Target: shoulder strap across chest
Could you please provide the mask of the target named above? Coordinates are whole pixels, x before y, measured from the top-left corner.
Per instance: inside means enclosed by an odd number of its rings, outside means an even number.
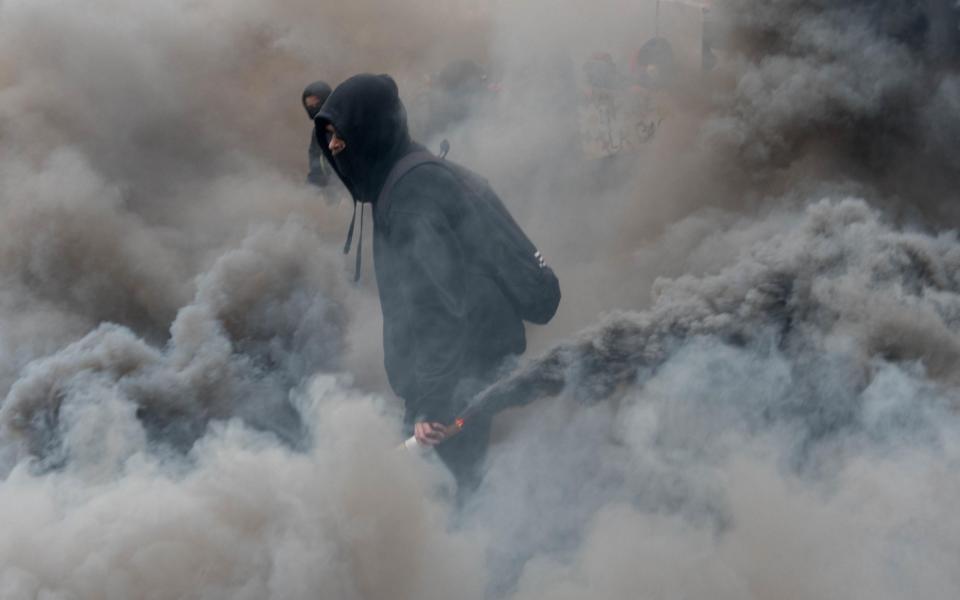
[[[385,218],[388,213],[391,200],[391,191],[403,177],[415,168],[425,164],[435,164],[446,166],[444,160],[425,150],[409,153],[399,160],[390,171],[378,196],[375,206],[376,214]]]

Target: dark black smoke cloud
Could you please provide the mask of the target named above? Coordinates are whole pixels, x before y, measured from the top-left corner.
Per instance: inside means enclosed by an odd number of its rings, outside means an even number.
[[[769,178],[785,171],[813,168],[813,177],[848,178],[873,187],[881,195],[895,197],[899,208],[923,211],[932,219],[948,218],[955,223],[954,203],[957,157],[953,142],[960,117],[951,107],[956,103],[956,75],[960,59],[960,18],[957,7],[950,1],[903,2],[899,1],[839,2],[729,0],[717,3],[719,28],[724,34],[734,66],[733,89],[722,103],[720,115],[706,128],[755,179]]]

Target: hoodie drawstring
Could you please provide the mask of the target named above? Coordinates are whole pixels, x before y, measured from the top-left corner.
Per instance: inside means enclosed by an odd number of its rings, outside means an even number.
[[[363,233],[364,207],[361,202],[360,223],[360,228],[357,247],[355,269],[354,282],[358,282],[361,276],[362,254]],[[357,203],[355,200],[353,214],[349,227],[346,241],[343,250],[344,255],[349,254],[352,244],[357,216]]]
[[[358,282],[361,275],[362,253],[363,241],[364,215],[365,206],[361,205],[360,224],[360,229],[357,246],[355,270],[354,283]]]
[[[347,238],[343,250],[343,254],[349,254],[351,248],[354,232],[356,217],[356,213],[357,203],[358,202],[354,201],[353,214],[348,230]]]
[[[364,207],[361,202],[360,224],[360,228],[357,247],[354,282],[358,282],[361,274],[363,233]],[[357,202],[354,202],[354,210],[343,251],[344,255],[349,254],[352,244],[357,215]]]

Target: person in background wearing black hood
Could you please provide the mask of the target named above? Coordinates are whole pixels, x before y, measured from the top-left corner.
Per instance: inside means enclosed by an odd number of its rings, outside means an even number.
[[[478,485],[489,436],[490,416],[471,421],[457,436],[450,425],[472,396],[492,380],[506,358],[520,354],[527,348],[523,320],[544,324],[552,318],[561,299],[557,278],[484,180],[460,166],[432,155],[409,137],[405,111],[395,83],[389,76],[363,74],[350,78],[335,89],[316,117],[316,132],[328,161],[354,198],[354,215],[344,252],[349,252],[355,226],[357,202],[361,207],[356,278],[360,272],[364,206],[371,203],[374,220],[374,262],[382,312],[385,366],[391,387],[405,402],[405,425],[421,445],[434,447],[457,481],[459,499]]]
[[[309,171],[306,179],[307,183],[320,187],[325,187],[330,181],[330,171],[325,161],[321,147],[316,136],[311,133],[311,139],[308,153]],[[302,92],[302,104],[312,122],[315,119],[320,109],[331,93],[332,89],[326,82],[317,81],[308,85]]]

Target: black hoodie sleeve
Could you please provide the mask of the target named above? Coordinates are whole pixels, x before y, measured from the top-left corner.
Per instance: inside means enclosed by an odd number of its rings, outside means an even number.
[[[412,347],[403,350],[414,353],[412,364],[417,385],[417,398],[407,400],[415,413],[415,421],[449,421],[456,415],[457,407],[453,396],[466,350],[468,323],[463,250],[441,207],[449,194],[456,193],[456,183],[445,173],[429,168],[421,168],[405,178],[395,188],[390,215],[390,233],[395,251],[401,254],[396,264],[403,265],[400,281],[402,312],[409,320],[409,331],[413,340]]]

